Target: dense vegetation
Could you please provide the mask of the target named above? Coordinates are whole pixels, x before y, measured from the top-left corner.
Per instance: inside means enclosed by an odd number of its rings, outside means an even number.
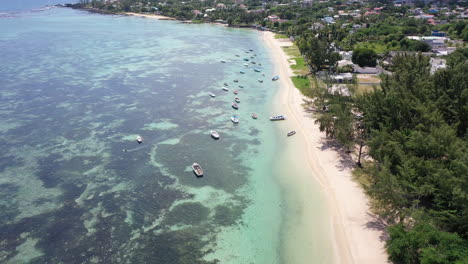
[[[359,48],[358,48],[353,51],[352,60],[353,63],[357,64],[362,67],[368,66],[371,67],[375,67],[377,63],[377,55],[375,51],[371,49],[362,47],[361,47]]]
[[[429,58],[419,55],[400,55],[394,58],[393,65],[394,73],[390,76],[384,76],[381,88],[362,95],[342,96],[337,94],[321,93],[316,103],[319,108],[323,110],[317,121],[320,125],[320,129],[347,146],[367,146],[371,159],[364,169],[367,179],[366,190],[375,201],[375,205],[388,224],[393,225],[389,229],[390,238],[387,244],[390,259],[396,263],[465,263],[468,258],[468,114],[468,66],[467,57],[459,58],[468,51],[461,50],[451,56],[452,65],[447,69],[438,71],[434,75],[430,74]]]

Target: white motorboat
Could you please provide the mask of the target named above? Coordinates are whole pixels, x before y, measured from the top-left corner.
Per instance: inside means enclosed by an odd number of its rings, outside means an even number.
[[[213,130],[210,131],[211,136],[215,139],[219,139],[219,137],[220,137],[218,132]]]
[[[271,121],[284,120],[286,119],[286,116],[284,115],[277,115],[279,116],[274,116],[270,117],[270,119]]]
[[[222,90],[227,91],[229,91],[229,88],[225,87],[223,87]]]
[[[231,117],[231,121],[236,124],[239,123],[239,120],[237,116],[235,115]]]
[[[201,167],[198,163],[193,163],[192,166],[192,168],[197,177],[202,177],[204,173],[202,168]]]
[[[237,111],[239,108],[239,107],[236,103],[232,103],[232,108],[236,109]]]
[[[288,137],[293,135],[296,134],[296,130],[295,132],[294,130],[287,133],[287,135]]]
[[[217,96],[213,93],[209,93],[210,97],[215,98]]]
[[[137,138],[136,139],[138,143],[142,143],[143,140],[141,136],[137,136]]]

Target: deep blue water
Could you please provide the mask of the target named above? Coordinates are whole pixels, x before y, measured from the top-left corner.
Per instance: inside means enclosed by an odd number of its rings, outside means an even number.
[[[36,10],[44,7],[48,5],[64,4],[69,3],[74,3],[78,1],[72,0],[2,0],[0,3],[0,11],[19,11]]]

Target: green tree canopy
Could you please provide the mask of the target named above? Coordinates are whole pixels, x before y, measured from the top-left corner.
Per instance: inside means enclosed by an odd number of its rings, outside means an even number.
[[[362,67],[366,67],[367,66],[371,67],[375,67],[377,63],[376,61],[377,59],[377,55],[375,51],[371,49],[363,47],[359,47],[361,48],[356,48],[353,52],[352,59],[353,63],[357,64]]]

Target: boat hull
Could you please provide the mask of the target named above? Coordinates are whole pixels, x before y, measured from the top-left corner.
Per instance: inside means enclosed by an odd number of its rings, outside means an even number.
[[[271,122],[272,121],[276,121],[285,120],[286,118],[286,116],[272,116],[274,117],[270,117]]]
[[[218,137],[220,137],[218,132],[214,131],[211,131],[210,133],[212,138],[216,139],[216,140],[220,138]]]
[[[200,165],[196,163],[195,162],[192,166],[192,169],[194,173],[197,177],[202,177],[204,174],[204,172]]]

